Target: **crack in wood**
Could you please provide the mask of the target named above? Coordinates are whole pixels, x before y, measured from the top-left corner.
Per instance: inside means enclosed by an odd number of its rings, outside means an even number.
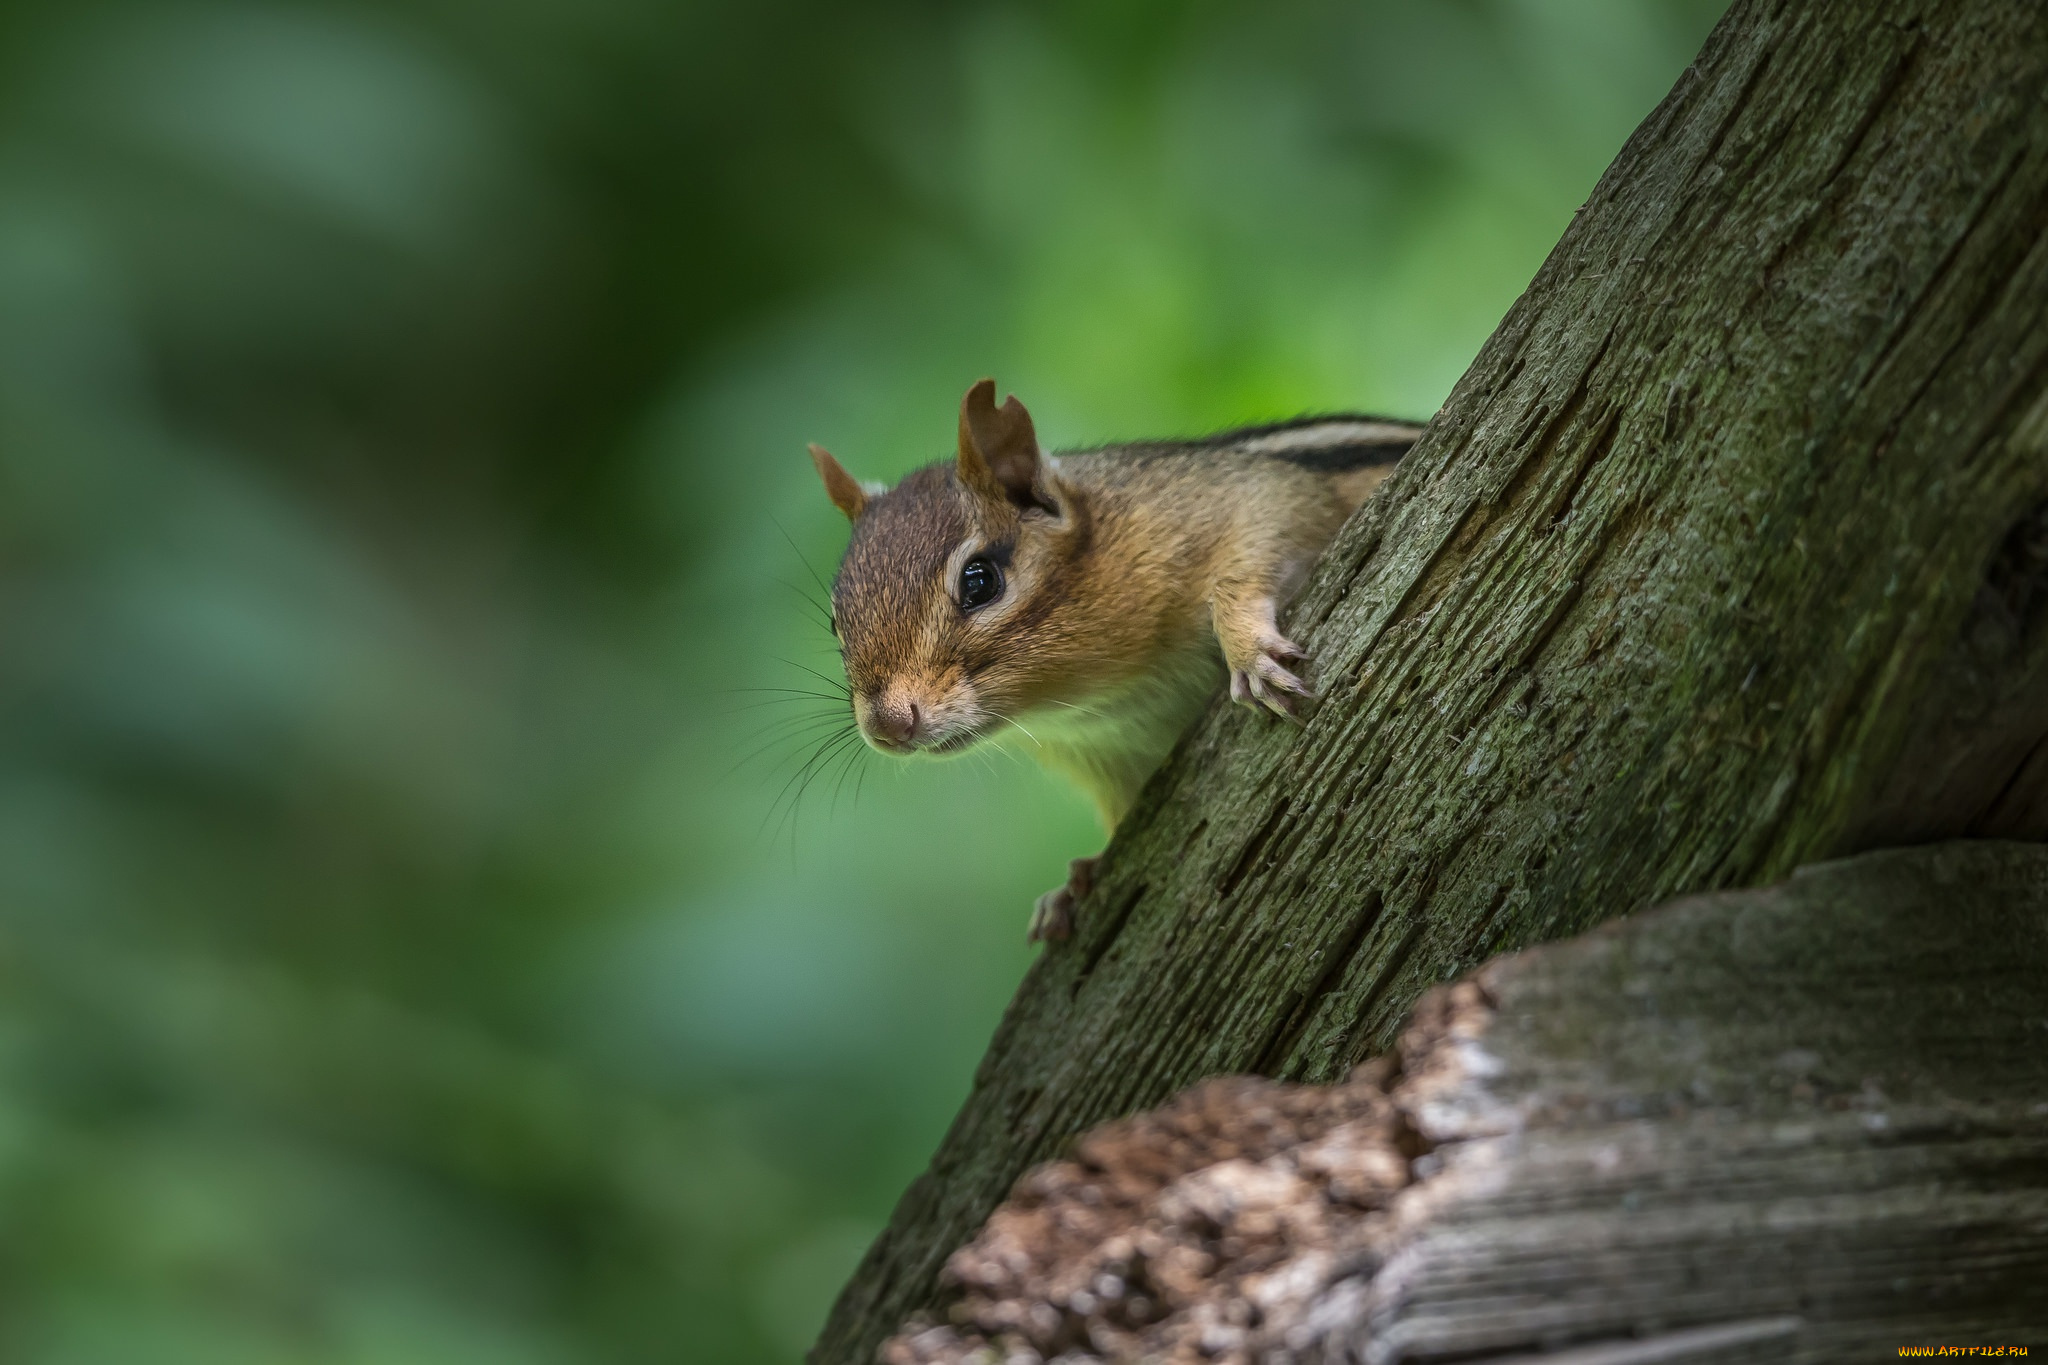
[[[1805,1323],[1798,1315],[1778,1315],[1690,1328],[1648,1336],[1588,1343],[1550,1352],[1476,1355],[1456,1358],[1478,1365],[1662,1365],[1719,1356],[1733,1347],[1758,1345],[1795,1336]]]

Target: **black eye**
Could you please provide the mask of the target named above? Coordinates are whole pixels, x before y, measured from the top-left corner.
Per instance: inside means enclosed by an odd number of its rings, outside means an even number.
[[[994,563],[987,558],[978,556],[967,561],[961,570],[959,586],[959,600],[962,607],[969,610],[983,606],[999,597],[1004,589],[1000,571]]]

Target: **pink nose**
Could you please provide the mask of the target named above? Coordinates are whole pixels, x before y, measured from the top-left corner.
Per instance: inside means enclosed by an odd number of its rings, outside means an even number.
[[[922,716],[915,701],[890,702],[876,701],[870,707],[870,729],[877,738],[897,745],[908,745],[916,739],[922,728]]]

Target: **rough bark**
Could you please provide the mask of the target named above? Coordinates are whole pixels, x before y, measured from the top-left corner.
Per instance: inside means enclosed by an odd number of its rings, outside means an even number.
[[[1500,960],[1424,997],[1399,1045],[1399,1068],[1378,1062],[1339,1087],[1290,1087],[1243,1078],[1207,1082],[1168,1106],[1090,1133],[1070,1160],[1035,1170],[946,1270],[958,1301],[888,1343],[888,1365],[1126,1361],[1299,1363],[1533,1359],[1567,1362],[1866,1360],[1922,1345],[2023,1346],[2048,1340],[2048,882],[2048,847],[1978,840],[1882,852],[1804,869],[1777,888],[1701,896]]]
[[[1289,633],[1311,647],[1325,704],[1299,732],[1217,706],[1182,745],[1120,830],[1071,942],[1047,954],[1022,985],[951,1132],[836,1306],[813,1359],[865,1365],[881,1337],[933,1292],[938,1268],[1024,1170],[1085,1128],[1221,1072],[1326,1080],[1392,1043],[1396,1023],[1422,990],[1498,952],[1561,936],[1683,893],[1772,882],[1802,863],[1889,843],[1963,835],[2048,836],[2048,103],[2048,15],[2035,0],[1739,0],[1669,97],[1636,133],[1394,479],[1348,524],[1296,606]]]

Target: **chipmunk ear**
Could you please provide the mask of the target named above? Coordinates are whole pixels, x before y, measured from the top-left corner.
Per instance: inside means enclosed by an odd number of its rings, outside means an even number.
[[[808,448],[813,461],[833,503],[850,521],[857,520],[866,507],[868,494],[860,483],[853,479],[832,455],[820,445],[810,444]]]
[[[995,382],[987,377],[971,387],[963,400],[960,417],[958,471],[963,484],[984,496],[1009,502],[1021,508],[1038,507],[1055,514],[1058,510],[1043,486],[1039,445],[1029,413],[1013,394],[999,408],[994,404]]]

